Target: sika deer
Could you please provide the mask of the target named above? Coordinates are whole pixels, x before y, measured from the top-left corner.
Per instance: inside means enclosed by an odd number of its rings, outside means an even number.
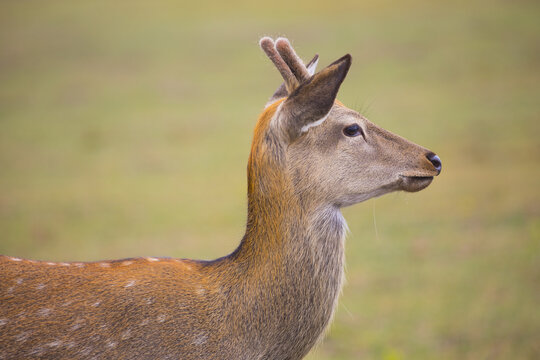
[[[245,235],[239,246],[232,254],[213,261],[155,258],[144,258],[85,263],[53,263],[0,256],[0,359],[7,359],[267,359],[302,359],[321,337],[331,320],[342,284],[343,270],[345,222],[339,209],[395,190],[416,191],[426,188],[441,169],[441,162],[435,154],[377,126],[335,100],[338,90],[350,67],[352,56],[346,55],[313,76],[317,56],[307,68],[297,56],[286,39],[263,38],[260,43],[285,80],[262,113],[256,126],[248,166],[248,217]]]

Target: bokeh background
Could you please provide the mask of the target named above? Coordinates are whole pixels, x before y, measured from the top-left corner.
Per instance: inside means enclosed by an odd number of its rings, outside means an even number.
[[[395,193],[344,210],[351,232],[347,242],[347,281],[330,335],[307,359],[540,359],[540,196],[539,185],[540,125],[540,5],[534,1],[415,1],[398,2],[376,1],[307,1],[258,3],[249,1],[193,2],[1,1],[0,6],[0,254],[60,261],[106,259],[148,255],[213,259],[233,250],[243,234],[246,211],[246,164],[255,120],[282,78],[256,45],[262,35],[286,35],[306,61],[319,52],[322,67],[349,52],[354,62],[338,98],[379,125],[439,153],[444,171],[427,190],[413,194]]]

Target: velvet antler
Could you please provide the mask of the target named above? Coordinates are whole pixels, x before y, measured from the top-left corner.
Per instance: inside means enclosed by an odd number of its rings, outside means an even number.
[[[281,74],[285,82],[286,89],[290,93],[299,86],[299,82],[291,70],[289,66],[283,59],[276,49],[274,42],[271,38],[267,37],[263,37],[260,41],[260,46],[277,68]]]
[[[281,57],[288,66],[292,72],[295,76],[299,83],[305,82],[310,76],[310,74],[303,62],[298,56],[292,47],[288,39],[284,38],[278,38],[275,43],[275,47]]]

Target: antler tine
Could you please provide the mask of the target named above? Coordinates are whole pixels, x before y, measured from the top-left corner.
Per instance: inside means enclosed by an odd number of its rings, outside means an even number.
[[[278,38],[275,43],[275,47],[282,58],[291,70],[297,79],[302,82],[310,78],[310,75],[306,67],[303,62],[298,56],[292,47],[288,39],[284,38]]]
[[[267,37],[263,37],[260,41],[260,46],[262,49],[271,60],[277,68],[281,74],[285,82],[285,86],[290,94],[298,85],[298,81],[297,79],[287,64],[282,58],[276,49],[274,42],[271,38]]]

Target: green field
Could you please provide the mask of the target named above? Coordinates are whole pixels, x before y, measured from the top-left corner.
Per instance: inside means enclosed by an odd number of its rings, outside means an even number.
[[[319,52],[322,67],[348,52],[354,57],[352,67],[338,98],[381,126],[435,151],[443,161],[443,173],[424,191],[414,194],[394,193],[344,210],[351,232],[347,241],[347,281],[330,334],[307,359],[540,359],[540,5],[532,1],[396,1],[276,2],[263,5],[245,1],[177,3],[173,2],[1,1],[0,9],[0,254],[50,260],[91,260],[143,256],[165,256],[213,259],[233,250],[241,238],[246,215],[246,166],[253,127],[260,111],[282,78],[256,44],[262,35],[287,35],[304,60]]]

